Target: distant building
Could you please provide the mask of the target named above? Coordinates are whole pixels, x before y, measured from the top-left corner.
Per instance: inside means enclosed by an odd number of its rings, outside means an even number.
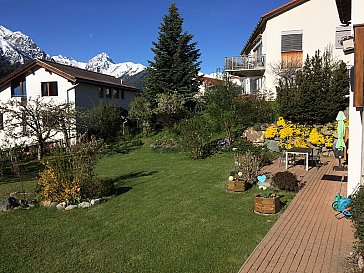
[[[127,110],[129,109],[129,104],[139,92],[139,89],[123,84],[120,79],[107,75],[48,61],[36,59],[23,65],[13,72],[0,80],[0,102],[5,103],[11,100],[19,100],[25,103],[31,98],[41,98],[46,102],[53,101],[55,104],[68,102],[73,104],[75,108],[89,109],[97,105],[102,102]],[[6,113],[0,113],[0,146],[3,140],[4,130],[6,128],[5,117]]]
[[[205,95],[206,90],[211,86],[217,84],[221,83],[220,84],[224,82],[222,73],[214,73],[213,75],[209,75],[205,74],[204,75],[200,77],[201,81],[200,87],[199,90],[199,95]],[[242,81],[240,77],[234,76],[233,75],[229,77],[230,80],[236,87],[241,89],[241,95],[245,95],[245,91],[243,88]]]
[[[262,92],[269,95],[274,98],[276,91],[277,79],[274,72],[275,67],[281,67],[285,65],[294,65],[301,66],[307,55],[313,56],[316,50],[323,52],[325,48],[332,47],[334,57],[348,62],[350,58],[344,55],[340,41],[344,37],[350,35],[351,31],[350,26],[343,26],[339,18],[334,0],[294,0],[263,15],[260,19],[242,50],[240,56],[234,57],[226,57],[225,62],[225,70],[231,74],[242,78],[244,89],[248,94],[258,92]]]

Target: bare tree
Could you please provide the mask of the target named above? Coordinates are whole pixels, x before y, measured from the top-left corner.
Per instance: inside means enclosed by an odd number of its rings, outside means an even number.
[[[30,99],[24,102],[20,100],[12,99],[7,102],[0,105],[0,110],[4,112],[5,122],[4,128],[7,136],[14,139],[15,141],[24,140],[30,143],[35,143],[38,147],[38,159],[40,160],[43,156],[44,149],[47,142],[53,139],[58,134],[63,134],[63,138],[66,144],[69,145],[69,141],[70,131],[75,129],[76,115],[76,111],[74,105],[69,103],[54,103],[53,100],[46,101],[41,98],[34,99]]]

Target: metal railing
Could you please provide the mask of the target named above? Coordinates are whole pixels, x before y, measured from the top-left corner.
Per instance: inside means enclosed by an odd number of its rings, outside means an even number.
[[[230,71],[243,70],[264,69],[265,69],[266,64],[265,55],[255,56],[248,56],[244,55],[246,56],[226,57],[225,60],[225,70]]]

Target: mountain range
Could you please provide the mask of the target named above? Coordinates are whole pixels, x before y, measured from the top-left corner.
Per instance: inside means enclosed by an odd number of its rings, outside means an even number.
[[[0,25],[0,61],[13,65],[18,66],[28,61],[36,58],[48,60],[88,70],[110,75],[122,79],[127,84],[135,86],[140,88],[144,78],[147,74],[146,67],[140,64],[136,64],[131,62],[115,63],[112,60],[106,53],[100,53],[87,62],[81,62],[77,61],[72,58],[60,55],[56,56],[51,56],[44,51],[28,36],[18,31],[14,32]]]

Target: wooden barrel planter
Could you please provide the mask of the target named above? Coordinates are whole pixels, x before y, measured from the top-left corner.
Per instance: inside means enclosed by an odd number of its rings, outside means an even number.
[[[235,192],[244,192],[246,189],[246,182],[242,180],[235,180],[233,181],[228,181],[227,184],[227,190]]]
[[[271,197],[267,198],[260,196],[255,196],[254,199],[254,211],[258,213],[265,214],[275,214],[279,212],[280,208],[280,201],[279,197]]]

